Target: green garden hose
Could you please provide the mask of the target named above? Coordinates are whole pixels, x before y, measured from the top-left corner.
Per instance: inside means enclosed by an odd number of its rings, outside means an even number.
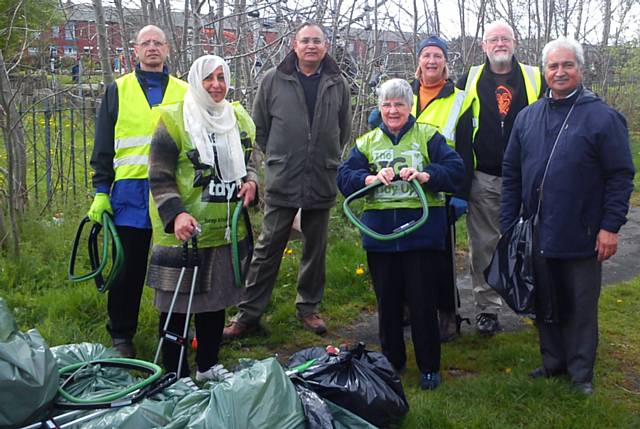
[[[83,218],[77,230],[73,245],[69,263],[68,276],[69,280],[73,282],[80,282],[94,279],[98,292],[106,292],[111,286],[115,280],[122,266],[124,258],[124,252],[114,223],[110,215],[106,211],[103,215],[103,224],[94,223],[89,233],[88,248],[90,263],[92,271],[88,273],[80,275],[74,275],[75,265],[79,243],[85,225],[91,221],[88,217]],[[102,275],[103,271],[106,267],[109,259],[109,245],[110,241],[112,248],[112,262],[110,271],[106,281]],[[98,236],[104,226],[103,247],[102,258],[99,257],[98,246]]]
[[[80,362],[65,366],[59,369],[60,378],[72,372],[58,388],[58,394],[66,401],[56,401],[56,407],[63,408],[80,408],[84,409],[113,408],[129,405],[161,390],[176,380],[175,374],[171,373],[161,379],[162,369],[157,365],[146,361],[126,358],[106,358],[88,362]],[[80,374],[82,370],[95,365],[123,368],[146,372],[150,376],[120,391],[111,393],[82,398],[72,395],[64,389],[74,381],[75,377]],[[138,390],[138,394],[129,395]]]
[[[348,219],[352,223],[366,235],[377,240],[386,241],[398,239],[412,233],[423,225],[428,220],[428,201],[423,189],[419,182],[415,178],[409,182],[415,191],[421,204],[422,210],[422,216],[418,219],[406,223],[394,229],[392,233],[388,234],[382,234],[371,229],[364,224],[352,211],[349,206],[352,201],[363,196],[379,186],[383,186],[382,182],[378,180],[348,196],[343,203],[343,210]],[[399,180],[398,175],[393,181]]]
[[[239,288],[243,286],[243,279],[239,248],[238,231],[238,224],[241,213],[244,219],[247,232],[247,237],[246,237],[248,249],[246,258],[248,262],[250,262],[253,250],[253,236],[249,216],[243,206],[243,201],[241,198],[237,203],[232,218],[231,227],[232,249],[232,260],[235,286]]]

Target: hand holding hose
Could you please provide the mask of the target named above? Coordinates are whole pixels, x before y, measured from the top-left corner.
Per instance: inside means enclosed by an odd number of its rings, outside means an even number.
[[[406,167],[401,169],[399,175],[402,180],[406,181],[410,181],[414,179],[418,180],[419,183],[422,184],[426,183],[430,178],[430,175],[426,172],[422,172],[412,167]]]
[[[257,191],[257,186],[256,182],[250,180],[242,184],[239,191],[237,195],[239,198],[243,198],[243,207],[247,207],[254,201]]]
[[[200,227],[196,219],[187,212],[182,212],[175,217],[174,224],[174,233],[176,238],[181,241],[185,241],[187,240],[200,231]]]
[[[376,175],[370,175],[365,178],[365,186],[368,186],[377,180],[381,182],[384,186],[388,186],[393,180],[395,176],[395,173],[392,167],[385,167],[379,171]]]
[[[109,200],[109,196],[105,193],[96,193],[92,204],[87,214],[90,220],[95,223],[102,224],[102,218],[105,211],[112,215],[113,215],[113,210]]]

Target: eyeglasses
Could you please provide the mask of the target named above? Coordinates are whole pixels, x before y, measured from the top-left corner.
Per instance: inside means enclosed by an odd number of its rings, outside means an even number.
[[[389,110],[392,108],[394,108],[398,110],[405,108],[409,105],[403,102],[393,102],[395,103],[387,102],[386,101],[381,103],[380,107],[384,110]]]
[[[304,37],[296,41],[300,44],[306,45],[311,44],[316,45],[320,45],[324,42],[322,38],[315,37],[315,38]]]
[[[138,45],[144,47],[142,48],[147,48],[153,45],[154,47],[158,48],[163,46],[167,43],[165,42],[154,40],[148,40],[143,42],[138,43]]]
[[[496,37],[492,37],[485,39],[485,42],[489,44],[496,44],[499,42],[503,42],[501,43],[506,44],[512,42],[514,39],[510,37],[504,36],[494,36]]]

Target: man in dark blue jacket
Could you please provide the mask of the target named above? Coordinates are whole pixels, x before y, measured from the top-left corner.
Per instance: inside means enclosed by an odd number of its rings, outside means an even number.
[[[543,51],[544,74],[549,90],[545,97],[522,111],[516,119],[504,158],[501,206],[501,229],[504,233],[522,212],[524,218],[536,213],[540,201],[537,224],[534,228],[534,269],[536,281],[536,315],[539,331],[542,366],[531,373],[531,377],[551,377],[566,374],[577,389],[586,395],[593,392],[592,382],[598,337],[597,308],[601,285],[601,263],[615,254],[619,230],[626,220],[634,173],[625,118],[581,85],[584,57],[581,45],[573,39],[561,38],[547,44]]]

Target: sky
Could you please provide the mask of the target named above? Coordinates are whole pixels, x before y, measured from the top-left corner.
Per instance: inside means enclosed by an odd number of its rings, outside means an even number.
[[[374,21],[373,5],[378,2],[378,24],[379,28],[395,29],[392,20],[399,24],[404,31],[413,31],[413,0],[344,0],[340,2],[336,0],[315,0],[320,4],[326,4],[330,9],[339,3],[342,14],[351,14],[352,8],[354,17],[362,16],[360,22],[364,23],[367,19],[366,9],[370,10],[369,15],[369,23]],[[440,21],[440,33],[446,40],[460,36],[460,28],[458,10],[458,0],[437,0]],[[247,0],[247,9],[251,10],[253,6],[261,10],[261,17],[265,17],[265,12],[269,12],[274,17],[275,4],[282,5],[285,16],[292,18],[295,14],[290,12],[301,8],[314,13],[316,7],[309,8],[315,2],[311,0]],[[583,0],[589,9],[584,14],[590,30],[587,34],[587,41],[597,43],[601,37],[602,25],[601,0]],[[634,1],[634,5],[626,19],[623,28],[622,36],[623,40],[640,39],[640,2]],[[423,33],[428,31],[426,23],[428,16],[425,12],[425,2],[432,9],[435,0],[415,0],[418,8],[419,23],[418,31]],[[476,20],[476,14],[469,10],[466,14],[467,28],[467,35],[475,34]],[[619,5],[629,0],[612,0],[614,21],[612,25],[612,34],[620,26],[615,21],[618,14]],[[499,8],[505,10],[507,1],[515,5],[520,4],[527,5],[528,0],[521,1],[507,0],[495,0]],[[184,0],[171,0],[172,8],[176,10],[184,10]],[[140,1],[124,0],[125,6],[134,7],[139,7]],[[472,5],[478,1],[472,0],[466,0],[466,5]],[[103,0],[104,5],[112,4],[112,0]],[[225,13],[233,12],[229,6]],[[215,4],[215,0],[208,0],[211,4]],[[526,32],[526,28],[520,28],[521,32]],[[572,35],[574,30],[570,29],[568,34]],[[577,0],[569,0],[570,5]],[[206,4],[202,11],[207,12]],[[384,16],[391,17],[385,20]]]

